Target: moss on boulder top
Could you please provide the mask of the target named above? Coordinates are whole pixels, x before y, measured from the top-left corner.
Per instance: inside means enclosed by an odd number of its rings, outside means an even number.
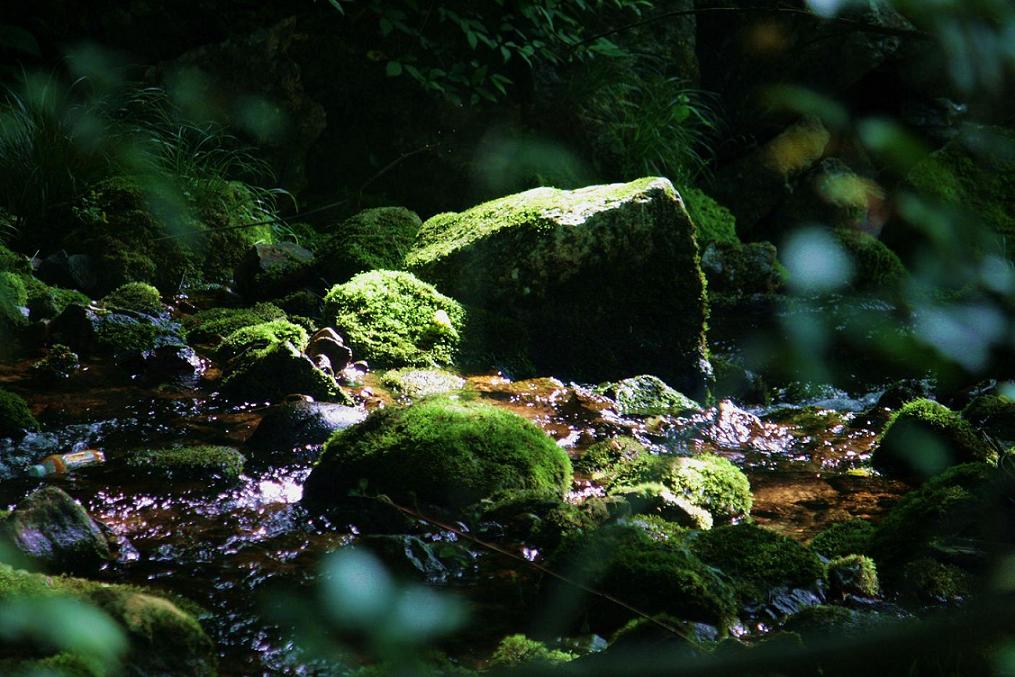
[[[423,224],[415,245],[406,258],[407,268],[462,302],[502,314],[518,322],[525,329],[521,336],[536,368],[565,376],[597,381],[623,377],[635,370],[654,373],[696,398],[703,393],[706,380],[705,295],[693,225],[668,179],[647,177],[630,183],[594,186],[572,191],[539,188],[482,204],[464,212],[439,214]]]
[[[399,396],[410,400],[414,400],[435,395],[445,394],[460,390],[465,386],[465,380],[456,374],[447,371],[439,370],[402,369],[385,372],[381,378],[381,383]]]
[[[289,341],[275,341],[262,348],[250,349],[232,360],[226,367],[221,385],[224,393],[232,399],[245,401],[280,400],[291,394],[307,395],[316,399],[336,401],[351,404],[349,397],[340,388],[334,378],[317,367],[313,361]]]
[[[819,554],[829,559],[842,557],[850,555],[868,555],[871,550],[871,541],[876,529],[872,523],[862,519],[852,519],[830,525],[817,534],[811,542],[812,549]]]
[[[320,247],[318,253],[318,267],[325,280],[339,283],[347,281],[357,274],[374,270],[403,270],[405,256],[411,248],[421,225],[421,220],[416,213],[402,207],[381,207],[362,211],[340,224]]]
[[[0,390],[0,437],[20,437],[27,431],[34,431],[39,429],[39,425],[24,399],[17,395],[4,390]]]
[[[1015,400],[1003,395],[984,395],[974,398],[962,411],[961,416],[973,425],[998,438],[1009,441],[1015,441]]]
[[[871,459],[873,466],[878,470],[887,474],[905,477],[930,477],[951,466],[974,461],[996,460],[996,453],[973,427],[957,413],[941,404],[928,399],[917,399],[906,404],[890,418],[879,438]]]
[[[368,491],[390,495],[394,500],[409,501],[415,500],[456,508],[464,508],[499,491],[525,489],[562,497],[571,484],[571,464],[566,454],[539,428],[517,415],[491,406],[442,398],[431,398],[405,408],[392,407],[376,411],[362,423],[337,433],[330,439],[304,487],[305,497],[318,505],[337,500],[365,482]]]
[[[274,343],[289,341],[298,349],[303,351],[306,347],[309,340],[308,331],[303,327],[285,319],[278,319],[267,322],[243,327],[229,334],[220,344],[217,351],[218,356],[222,359],[230,359],[251,349],[262,349]]]
[[[130,282],[119,287],[102,299],[103,305],[108,308],[126,310],[152,315],[158,315],[166,311],[165,307],[162,303],[159,291],[152,285],[141,282]]]
[[[355,356],[368,360],[374,367],[447,367],[453,364],[461,338],[460,334],[465,320],[465,310],[456,301],[438,292],[436,288],[418,279],[410,273],[382,270],[359,274],[346,283],[334,286],[325,298],[325,316],[346,339]]]
[[[908,272],[898,255],[875,237],[854,228],[841,227],[834,230],[834,235],[853,263],[854,272],[852,284],[854,289],[864,292],[874,292],[878,291],[890,294],[900,292],[908,276]]]
[[[187,331],[188,339],[193,343],[202,343],[215,344],[241,328],[286,318],[286,313],[272,303],[259,303],[249,308],[212,308],[198,312],[184,319],[183,324]]]

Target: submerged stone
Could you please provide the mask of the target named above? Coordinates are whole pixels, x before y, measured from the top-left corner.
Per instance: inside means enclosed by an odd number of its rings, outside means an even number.
[[[545,372],[596,381],[627,376],[633,370],[654,373],[694,396],[703,394],[708,376],[707,353],[704,338],[706,313],[704,288],[693,225],[672,185],[663,178],[646,178],[631,183],[589,187],[573,191],[539,188],[483,204],[464,212],[439,214],[426,222],[406,260],[408,269],[462,302],[503,315],[517,322],[526,330],[519,336],[536,367]]]
[[[247,446],[256,453],[273,458],[292,459],[295,451],[322,445],[336,432],[362,421],[366,414],[363,410],[342,405],[298,399],[281,403],[267,412],[247,442]]]

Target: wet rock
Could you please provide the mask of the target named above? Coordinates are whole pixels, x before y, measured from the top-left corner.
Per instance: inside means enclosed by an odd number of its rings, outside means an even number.
[[[193,349],[184,345],[167,345],[155,348],[149,356],[144,360],[144,373],[146,378],[151,381],[173,380],[184,381],[195,378],[203,366],[201,360]]]
[[[222,383],[222,391],[232,399],[249,401],[268,400],[280,400],[291,394],[307,395],[316,399],[337,401],[351,404],[351,399],[341,390],[333,377],[318,369],[314,362],[289,342],[276,342],[262,349],[249,351],[231,361],[226,367]]]
[[[197,481],[228,483],[237,481],[243,471],[246,459],[239,450],[231,447],[207,445],[191,446],[139,451],[132,454],[126,460],[127,466],[135,471],[148,476],[175,481]]]
[[[876,566],[872,559],[863,555],[848,555],[843,557],[835,558],[827,564],[829,592],[842,598],[852,595],[870,598],[878,595],[880,589]]]
[[[743,244],[732,244],[712,241],[705,246],[701,256],[701,266],[707,280],[709,296],[714,305],[717,300],[728,304],[753,295],[770,295],[779,291],[783,285],[783,276],[777,262],[777,254],[775,246],[768,242],[759,242]]]
[[[695,402],[669,386],[656,376],[642,375],[611,383],[602,384],[596,388],[596,392],[612,399],[615,403],[615,408],[618,414],[626,416],[650,416],[672,414],[679,414],[688,410],[697,410],[701,407]]]
[[[247,442],[247,447],[260,457],[290,460],[295,456],[302,459],[317,457],[308,450],[324,444],[336,431],[344,429],[362,421],[366,415],[364,410],[336,404],[324,403],[299,399],[284,402],[270,409],[262,419]]]
[[[351,364],[353,354],[351,349],[345,345],[343,338],[332,328],[327,327],[320,330],[310,337],[305,354],[312,359],[322,356],[326,358],[332,374],[336,375],[342,372]]]
[[[168,346],[182,347],[186,345],[181,336],[181,326],[166,314],[156,317],[125,310],[112,312],[74,303],[68,306],[49,326],[53,341],[65,344],[80,355],[111,355],[119,362],[143,363],[144,359],[156,348]]]
[[[454,541],[424,541],[421,537],[410,535],[369,535],[360,539],[355,547],[365,547],[393,569],[395,573],[404,577],[417,579],[421,578],[428,584],[446,583],[449,579],[458,578],[471,569],[477,557],[465,547]]]
[[[34,375],[46,381],[65,381],[80,368],[79,356],[67,346],[62,344],[53,344],[49,348],[45,357],[32,365],[31,370]]]
[[[596,381],[627,376],[633,370],[655,373],[691,395],[703,394],[708,372],[705,356],[703,287],[691,221],[668,180],[648,177],[628,184],[593,186],[574,191],[539,188],[480,205],[464,212],[442,214],[427,220],[406,260],[407,268],[462,302],[504,315],[527,329],[519,337],[538,370]]]
[[[250,299],[263,300],[284,295],[300,287],[307,282],[312,273],[314,254],[306,248],[291,242],[281,242],[272,244],[260,243],[252,245],[243,256],[235,271],[236,290],[245,297]]]
[[[439,370],[422,370],[404,369],[385,372],[381,379],[381,383],[401,397],[412,400],[439,394],[444,394],[460,390],[465,386],[465,380],[452,373]]]
[[[80,254],[69,255],[66,251],[62,250],[47,257],[40,262],[35,273],[40,280],[54,286],[76,289],[92,294],[98,292],[98,275],[95,269],[96,264],[91,256]]]
[[[106,533],[88,514],[82,506],[58,487],[44,487],[31,494],[1,523],[0,532],[24,556],[35,565],[51,573],[73,573],[82,574],[95,573],[105,564],[115,559],[115,549]]]

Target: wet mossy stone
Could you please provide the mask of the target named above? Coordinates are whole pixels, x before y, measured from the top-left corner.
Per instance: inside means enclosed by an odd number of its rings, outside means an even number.
[[[121,286],[111,292],[102,299],[102,304],[106,307],[112,309],[122,309],[155,316],[165,312],[166,308],[162,303],[159,291],[152,285],[141,282],[132,282]]]
[[[169,480],[193,481],[202,480],[222,482],[234,482],[238,480],[243,471],[246,459],[238,449],[231,447],[207,445],[192,446],[140,451],[129,456],[126,462],[129,467],[144,474]]]
[[[457,301],[442,294],[434,287],[405,272],[380,270],[360,274],[343,284],[334,286],[325,297],[325,318],[334,320],[334,325],[358,358],[365,359],[374,367],[396,368],[405,367],[447,367],[453,365],[461,338],[461,333],[465,319],[465,311]]]
[[[598,482],[607,485],[618,478],[621,467],[649,453],[645,446],[634,437],[626,436],[619,436],[597,442],[584,451],[574,463],[575,470],[589,475]]]
[[[957,565],[940,561],[931,557],[921,557],[908,562],[902,569],[898,581],[903,590],[923,602],[944,603],[959,601],[970,596],[977,587],[975,577]]]
[[[260,303],[248,308],[212,308],[198,312],[182,320],[189,339],[194,344],[216,344],[229,335],[242,328],[263,323],[286,318],[286,313],[278,307],[270,303]]]
[[[623,497],[633,512],[638,514],[657,515],[668,521],[687,527],[707,530],[713,527],[713,518],[711,513],[682,495],[677,495],[662,483],[645,482],[636,484],[615,486],[611,489],[610,496]]]
[[[897,254],[876,238],[859,230],[843,227],[834,230],[834,235],[853,263],[854,274],[852,284],[853,288],[862,292],[879,292],[894,294],[900,292],[908,276],[908,272]]]
[[[824,565],[813,551],[790,538],[752,524],[738,524],[714,528],[709,531],[696,532],[689,541],[692,551],[704,562],[720,570],[734,581],[738,596],[746,604],[764,602],[771,591],[781,588],[813,588],[825,577]]]
[[[375,411],[363,423],[337,433],[330,439],[304,487],[304,495],[315,504],[326,504],[366,484],[366,491],[388,495],[397,501],[421,501],[451,508],[464,508],[498,492],[511,489],[530,490],[562,497],[571,484],[571,465],[566,453],[535,425],[515,414],[489,405],[443,398],[431,398],[404,408],[392,407]]]
[[[397,395],[410,400],[415,400],[430,396],[445,394],[460,390],[465,386],[465,380],[453,373],[441,370],[399,369],[386,372],[381,376],[381,383]]]
[[[65,597],[93,606],[106,613],[123,631],[128,647],[121,669],[127,675],[179,675],[214,676],[217,670],[217,659],[214,645],[196,619],[172,602],[146,589],[123,585],[113,585],[76,578],[54,577],[14,569],[7,564],[0,564],[0,603],[14,603]],[[10,648],[23,650],[23,647],[11,647],[4,641],[5,656]],[[41,657],[32,655],[29,664]]]
[[[336,227],[318,251],[318,267],[322,277],[330,282],[341,283],[347,281],[357,274],[374,270],[400,270],[404,268],[404,258],[413,245],[421,224],[419,216],[410,210],[399,207],[382,207],[363,210]]]
[[[931,477],[949,467],[968,462],[996,460],[997,453],[974,428],[956,412],[941,404],[928,399],[918,399],[908,403],[891,417],[879,437],[870,461],[876,470],[887,475],[918,479]]]
[[[603,524],[618,517],[627,516],[629,511],[623,502],[601,497],[590,497],[578,504],[563,502],[558,495],[532,490],[509,490],[500,492],[469,509],[480,523],[496,523],[512,536],[529,545],[545,548],[556,548],[563,539],[590,533]]]
[[[591,534],[584,534],[566,540],[550,557],[549,566],[554,570],[595,590],[621,600],[640,611],[651,614],[666,613],[683,620],[710,624],[724,631],[736,617],[737,606],[733,589],[725,583],[717,570],[705,564],[692,553],[683,541],[655,539],[633,524],[617,523],[605,525]],[[552,606],[560,610],[584,611],[592,630],[600,633],[614,631],[633,618],[632,613],[608,600],[547,580]]]
[[[669,386],[659,378],[651,375],[640,375],[615,382],[600,384],[595,391],[614,400],[617,413],[624,416],[649,416],[677,414],[690,410],[697,410],[701,408],[697,403]]]
[[[734,245],[741,244],[736,232],[736,219],[732,213],[698,188],[687,186],[679,190],[688,214],[695,225],[698,245],[703,248],[708,242],[719,242]]]
[[[984,395],[975,398],[961,411],[962,417],[976,427],[997,438],[1009,441],[1015,441],[1015,400],[1003,395]]]
[[[866,555],[871,553],[871,540],[876,529],[875,525],[863,519],[853,519],[830,525],[816,535],[811,543],[811,548],[821,556],[831,559],[842,557],[854,554]]]
[[[217,351],[218,359],[228,360],[251,350],[263,349],[275,343],[288,341],[300,350],[304,350],[310,338],[306,329],[285,319],[279,319],[263,323],[252,325],[238,329],[227,336],[220,344]]]
[[[31,320],[48,320],[56,317],[72,304],[88,305],[90,301],[89,297],[83,293],[76,290],[50,286],[31,275],[25,274],[20,277],[27,290],[27,306],[29,310],[29,316]]]
[[[293,344],[287,341],[272,343],[263,348],[249,350],[230,361],[225,370],[221,385],[222,392],[233,400],[256,401],[267,400],[278,401],[292,394],[306,395],[320,400],[335,401],[344,404],[352,404],[351,399],[341,389],[333,377],[321,370]]]
[[[34,492],[22,501],[0,524],[0,531],[7,542],[37,567],[51,573],[95,574],[103,565],[115,559],[109,539],[104,531],[88,514],[84,508],[64,491],[54,486],[48,486]]]
[[[464,303],[504,315],[523,326],[527,352],[537,369],[562,376],[596,382],[625,377],[633,370],[655,374],[694,397],[704,394],[708,371],[705,339],[706,301],[693,225],[672,185],[664,178],[647,178],[624,184],[593,186],[573,191],[539,188],[485,203],[464,212],[439,214],[425,222],[406,260],[407,269]]]
[[[23,437],[26,432],[37,431],[40,426],[32,414],[25,400],[16,394],[0,389],[0,437],[11,437],[18,438]]]
[[[858,638],[868,634],[879,625],[887,622],[886,617],[878,613],[861,611],[839,606],[825,605],[817,605],[800,610],[787,618],[783,626],[783,630],[799,634],[807,642],[831,637],[842,638]]]
[[[876,565],[872,558],[862,555],[848,555],[833,559],[827,563],[827,576],[830,591],[837,593],[844,597],[849,594],[859,595],[870,598],[876,597],[879,593],[880,589]]]
[[[313,275],[314,254],[307,249],[293,242],[280,242],[278,243],[256,243],[248,248],[237,267],[234,275],[237,291],[246,298],[256,300],[263,300],[287,294],[309,282]]]

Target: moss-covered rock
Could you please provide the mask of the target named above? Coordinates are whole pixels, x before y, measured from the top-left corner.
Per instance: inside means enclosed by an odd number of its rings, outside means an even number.
[[[983,395],[972,400],[961,412],[962,417],[976,427],[997,438],[1009,441],[1015,441],[1015,401],[1004,395]]]
[[[57,381],[69,379],[70,375],[80,368],[80,360],[78,355],[65,345],[57,343],[49,346],[44,358],[33,363],[31,367],[32,374],[45,380]]]
[[[848,228],[838,228],[833,231],[837,240],[852,261],[854,271],[852,285],[854,289],[864,292],[881,292],[891,294],[901,291],[908,276],[908,272],[897,254],[876,238],[859,230]]]
[[[951,466],[975,461],[996,460],[996,453],[968,422],[957,413],[938,403],[928,399],[919,399],[908,403],[891,417],[879,438],[871,459],[873,466],[881,472],[891,475],[922,478],[930,477]]]
[[[591,588],[619,599],[648,614],[665,613],[684,620],[707,623],[724,630],[737,615],[737,607],[733,590],[725,584],[716,570],[704,564],[680,541],[656,540],[635,525],[619,523],[605,526],[591,534],[569,539],[551,556],[550,567],[573,579],[582,581]],[[583,597],[580,604],[570,603],[587,611],[590,626],[596,632],[613,631],[625,623],[633,616],[622,608],[597,596]],[[579,593],[550,585],[560,595],[553,603],[564,605],[563,597]]]
[[[830,559],[856,554],[865,555],[871,552],[871,540],[875,531],[875,525],[863,519],[853,519],[830,525],[816,535],[811,543],[812,549],[819,554]]]
[[[194,344],[217,344],[225,337],[242,328],[263,323],[286,318],[286,313],[275,305],[268,303],[259,303],[249,308],[213,308],[198,312],[184,319],[183,324],[187,332],[188,339]]]
[[[690,410],[700,410],[700,405],[669,386],[657,377],[649,375],[640,375],[612,383],[605,383],[598,386],[595,391],[614,400],[617,413],[621,415],[646,416],[677,414]]]
[[[119,361],[129,361],[139,355],[146,355],[161,347],[185,347],[181,326],[165,314],[157,317],[126,310],[113,311],[75,304],[70,304],[50,325],[50,334],[53,340],[64,344],[82,355],[111,355]]]
[[[493,653],[489,661],[489,668],[529,668],[546,667],[574,660],[577,656],[569,652],[548,648],[544,643],[530,639],[522,634],[515,634],[503,638]]]
[[[932,602],[943,603],[959,601],[969,596],[974,591],[976,584],[975,579],[969,572],[954,564],[940,561],[931,557],[921,557],[908,562],[902,569],[898,580],[904,591],[915,596],[923,602]]]
[[[465,312],[460,304],[408,273],[382,270],[357,275],[346,283],[334,286],[325,298],[325,317],[334,320],[334,326],[346,339],[354,354],[367,360],[375,367],[446,367],[453,364],[461,338]]]
[[[867,634],[877,626],[886,622],[886,617],[876,613],[855,610],[839,606],[819,605],[806,608],[795,613],[786,620],[783,626],[785,631],[799,634],[806,641],[820,640],[831,637],[844,638],[857,638]]]
[[[560,496],[570,487],[571,465],[566,453],[536,426],[515,414],[487,405],[434,397],[405,408],[387,408],[374,412],[367,420],[332,437],[304,487],[305,496],[319,505],[338,498],[365,482],[368,491],[387,494],[398,500],[417,500],[455,508],[463,508],[499,491],[514,489],[527,489]]]
[[[23,282],[17,274],[6,272],[0,272],[0,343],[0,357],[5,359],[9,358],[14,354],[19,333],[27,324],[27,319],[22,311],[27,301],[27,291]]]
[[[491,497],[470,508],[479,522],[493,522],[501,526],[512,536],[529,545],[551,549],[557,547],[562,540],[590,533],[606,522],[629,513],[625,503],[607,498],[591,497],[578,504],[563,502],[558,495],[536,490],[508,490],[498,492]]]
[[[34,431],[39,429],[39,425],[24,399],[13,393],[0,389],[0,437],[21,437],[27,431]]]
[[[594,443],[574,462],[575,470],[589,475],[599,483],[607,485],[616,480],[622,467],[648,454],[647,450],[643,444],[633,437],[627,436],[620,436]]]
[[[719,569],[734,581],[738,596],[744,603],[757,603],[765,600],[768,592],[777,588],[811,588],[824,578],[824,566],[814,552],[790,538],[752,524],[736,524],[696,533],[694,538],[689,540],[692,551],[704,562]]]
[[[411,248],[421,225],[420,217],[410,210],[399,207],[382,207],[364,210],[345,221],[334,230],[321,246],[318,252],[318,266],[322,276],[328,281],[342,283],[360,273],[375,270],[401,270],[404,266],[404,258]]]
[[[704,392],[707,374],[704,334],[706,314],[704,287],[692,223],[671,184],[662,178],[646,178],[626,184],[594,186],[573,191],[540,188],[488,202],[461,213],[442,213],[425,222],[406,261],[408,269],[463,302],[505,315],[525,327],[526,349],[537,369],[566,376],[598,381],[622,377],[634,370],[656,374],[696,398]]]
[[[880,590],[876,564],[871,558],[863,555],[848,555],[830,560],[827,565],[827,575],[830,590],[841,595],[855,594],[867,597],[876,597]]]
[[[158,315],[165,312],[165,307],[162,303],[159,291],[152,285],[142,282],[130,282],[119,287],[104,297],[101,302],[106,308],[127,310],[150,315]]]
[[[736,232],[736,219],[732,213],[698,188],[689,186],[681,188],[679,192],[688,213],[696,227],[696,235],[699,246],[703,248],[708,242],[720,242],[734,245],[739,244],[740,240]]]
[[[145,474],[170,480],[192,481],[199,480],[230,482],[236,481],[242,474],[246,458],[237,448],[222,446],[198,445],[192,446],[140,451],[130,455],[126,462],[129,467]]]
[[[96,607],[107,614],[122,630],[129,644],[123,667],[124,674],[142,675],[159,674],[215,675],[217,660],[214,645],[196,620],[173,603],[146,590],[129,586],[104,584],[75,578],[53,577],[17,570],[0,563],[0,603],[67,597]],[[48,664],[64,665],[81,663],[56,657],[46,660]],[[40,661],[37,655],[26,658],[29,664]],[[19,670],[25,664],[18,663]]]
[[[237,291],[249,299],[268,299],[286,294],[302,286],[312,280],[314,256],[311,251],[293,242],[280,242],[278,243],[257,243],[249,247],[238,265],[234,274]]]
[[[381,378],[381,383],[399,396],[412,400],[435,395],[445,394],[460,390],[465,386],[465,380],[453,373],[441,370],[402,369],[386,371]]]
[[[288,342],[301,351],[306,348],[309,338],[306,329],[285,319],[278,319],[241,328],[229,334],[218,347],[217,354],[220,359],[227,360],[251,350],[263,349],[275,343]]]
[[[279,400],[290,394],[308,395],[316,399],[337,401],[346,404],[351,404],[351,399],[341,389],[333,377],[320,369],[292,343],[285,341],[270,343],[267,347],[249,350],[231,361],[227,366],[221,383],[222,391],[232,399],[241,399],[246,401]]]
[[[743,300],[760,297],[769,298],[783,288],[787,273],[778,260],[776,247],[771,242],[733,243],[718,241],[702,245],[701,266],[707,280],[709,301],[712,307],[732,307]]]
[[[609,495],[624,498],[634,513],[652,515],[656,515],[668,521],[687,527],[707,530],[713,527],[713,516],[708,510],[694,503],[685,496],[676,494],[663,484],[655,482],[645,482],[636,484],[614,486]]]
[[[28,293],[27,306],[32,320],[46,320],[55,318],[65,310],[70,304],[77,304],[87,306],[90,302],[89,297],[83,293],[76,290],[50,286],[30,275],[23,275],[22,280],[25,284]]]

